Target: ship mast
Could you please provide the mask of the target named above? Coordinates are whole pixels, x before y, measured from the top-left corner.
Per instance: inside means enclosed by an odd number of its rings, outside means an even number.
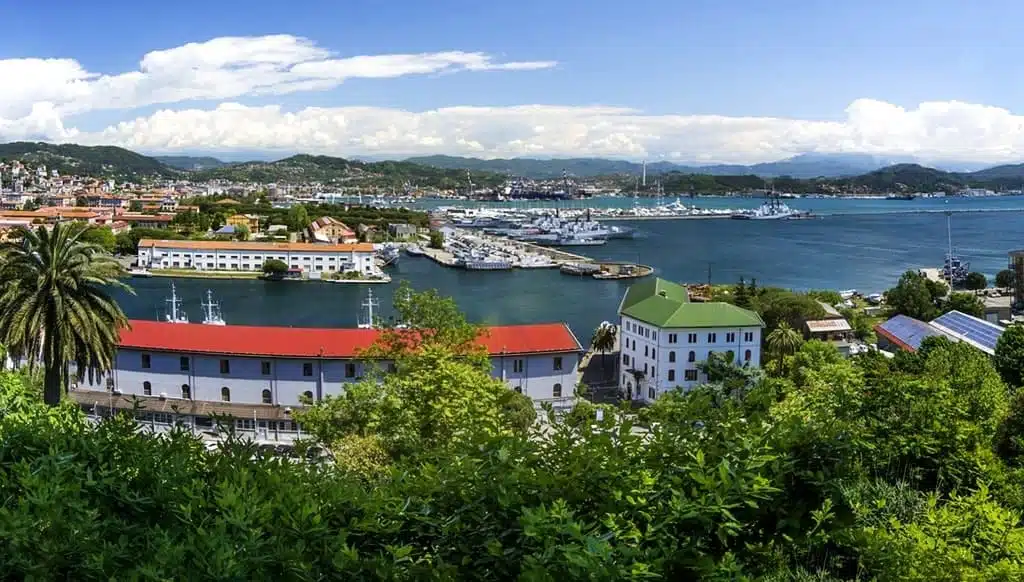
[[[950,288],[952,289],[954,276],[953,269],[953,251],[951,235],[951,212],[948,208],[948,200],[944,202],[947,206],[945,214],[947,219],[947,242],[948,246],[947,265],[948,276]]]
[[[176,294],[176,288],[173,282],[171,283],[172,293],[171,298],[165,301],[170,302],[170,321],[174,323],[183,322],[184,313],[179,314],[179,308],[180,300]]]

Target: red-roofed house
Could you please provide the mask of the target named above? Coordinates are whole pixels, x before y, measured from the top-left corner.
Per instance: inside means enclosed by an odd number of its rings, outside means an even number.
[[[300,407],[305,398],[315,401],[343,392],[345,384],[362,378],[365,367],[358,354],[373,343],[380,332],[370,329],[333,329],[205,325],[134,320],[121,334],[115,368],[109,375],[78,386],[72,394],[84,407],[132,408],[132,399],[141,399],[149,412],[161,421],[183,422],[197,428],[212,427],[211,413],[234,415],[241,430],[265,429],[261,436],[268,439],[270,423],[287,422],[290,407]],[[498,326],[485,329],[479,340],[491,355],[493,376],[536,401],[564,405],[572,401],[582,346],[566,324]]]

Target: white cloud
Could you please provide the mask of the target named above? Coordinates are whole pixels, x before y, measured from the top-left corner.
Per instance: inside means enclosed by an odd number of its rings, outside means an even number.
[[[0,78],[18,80],[0,94],[0,127],[29,114],[37,103],[49,103],[58,114],[66,116],[98,110],[118,110],[199,100],[223,100],[255,95],[279,94],[331,89],[352,78],[390,78],[408,75],[463,71],[524,70],[553,67],[552,61],[499,62],[484,53],[455,51],[428,53],[357,56],[338,58],[306,39],[288,35],[272,35],[257,37],[224,37],[148,53],[142,57],[138,70],[109,75],[90,73],[72,59],[0,59]]]
[[[145,54],[136,70],[110,74],[92,73],[73,59],[0,59],[0,79],[19,79],[0,90],[0,141],[27,139],[120,145],[148,152],[250,150],[317,153],[347,156],[362,154],[409,155],[439,153],[485,157],[508,156],[604,156],[689,161],[747,163],[774,160],[805,152],[851,152],[914,156],[925,161],[1014,162],[1024,160],[1024,117],[1001,108],[958,102],[924,102],[911,109],[867,98],[851,102],[840,121],[704,115],[649,115],[637,110],[616,107],[528,105],[505,107],[455,106],[423,111],[368,107],[305,108],[291,111],[275,106],[250,106],[234,102],[248,97],[331,90],[352,78],[377,79],[456,72],[521,71],[553,67],[554,61],[501,61],[481,52],[451,51],[415,54],[338,56],[307,39],[286,35],[255,37],[223,37]],[[78,129],[83,115],[98,110],[124,111],[124,121],[95,132]],[[141,117],[130,110],[157,105],[165,108]],[[195,108],[195,101],[216,101],[221,105],[202,109]]]
[[[308,108],[289,113],[276,106],[252,107],[227,102],[214,109],[165,110],[106,128],[101,132],[77,134],[77,142],[114,144],[149,152],[237,150],[270,150],[348,156],[362,154],[412,155],[438,153],[484,157],[511,156],[602,156],[710,162],[747,163],[774,160],[805,152],[860,152],[884,155],[908,155],[931,161],[1011,162],[1024,158],[1024,118],[998,108],[954,102],[921,104],[911,111],[879,101],[857,100],[846,109],[846,120],[830,122],[775,118],[663,115],[649,115],[627,108],[530,105],[510,107],[451,107],[419,112],[370,107]]]

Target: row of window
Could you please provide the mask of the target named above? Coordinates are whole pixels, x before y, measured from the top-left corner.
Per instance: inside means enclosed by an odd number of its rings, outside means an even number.
[[[637,324],[638,323],[626,321],[626,326],[627,330],[649,339],[657,340],[657,331]]]
[[[273,404],[272,392],[268,389],[263,389],[261,396],[261,400],[263,404]],[[231,397],[230,388],[226,386],[221,388],[221,401],[226,402],[231,402]],[[191,390],[188,384],[181,385],[181,399],[191,399]],[[146,396],[152,396],[152,384],[148,380],[143,383],[143,394]],[[312,391],[305,391],[302,395],[304,400],[313,401],[313,395]]]
[[[186,356],[179,357],[179,370],[183,372],[189,372],[191,369],[191,358]],[[305,378],[314,376],[314,366],[313,362],[304,362],[302,366],[302,374]],[[231,364],[229,359],[221,359],[219,363],[221,374],[226,375],[231,374]],[[356,378],[356,365],[353,363],[345,363],[345,378]],[[141,369],[151,369],[152,363],[151,355],[145,353],[141,355]],[[261,375],[268,376],[272,374],[272,362],[263,360],[261,363]],[[559,360],[559,367],[555,369],[561,369]]]
[[[524,359],[513,359],[513,373],[524,373]],[[553,359],[553,371],[563,371],[563,358],[560,356],[555,356]]]
[[[653,340],[657,340],[657,333],[653,332],[649,329],[631,322],[627,322],[627,326],[632,327],[632,330],[645,337],[649,337]],[[725,337],[725,343],[736,343],[737,332],[726,332]],[[698,340],[698,333],[686,333],[687,344],[695,344]],[[754,332],[743,332],[743,342],[750,343],[754,341]],[[712,332],[707,334],[707,343],[713,344],[717,342],[717,332]],[[673,344],[678,343],[678,333],[668,333],[668,343]],[[632,349],[636,349],[635,338],[632,342]],[[627,348],[630,347],[630,341],[627,337]]]
[[[555,383],[552,388],[552,397],[556,398],[560,398],[562,395],[562,385],[559,383]],[[522,386],[515,386],[514,389],[517,393],[522,393]]]
[[[674,350],[668,352],[668,360],[670,364],[676,362],[676,353]],[[744,351],[744,362],[749,362],[752,357],[752,351],[748,349]],[[696,351],[689,351],[687,361],[692,362],[696,361]],[[630,363],[630,358],[629,354],[623,354],[622,356],[623,364],[628,366]],[[650,357],[657,359],[656,358],[656,350],[652,349],[650,351]],[[644,355],[648,357],[648,349],[646,345]]]

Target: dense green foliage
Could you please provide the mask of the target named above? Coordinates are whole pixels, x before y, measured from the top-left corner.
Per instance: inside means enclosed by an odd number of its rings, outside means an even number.
[[[70,174],[85,176],[130,178],[153,177],[174,177],[181,173],[154,159],[123,148],[110,146],[84,146],[73,144],[51,144],[39,142],[13,142],[0,145],[0,161],[14,159],[33,164],[45,164],[49,170],[56,169],[61,175]]]
[[[262,266],[262,272],[267,275],[279,277],[287,274],[289,267],[285,262],[277,259],[267,259]]]
[[[117,240],[110,227],[95,226],[89,228],[79,236],[79,240],[85,242],[97,245],[109,253],[115,252],[117,245]]]
[[[336,186],[359,188],[372,186],[401,190],[407,183],[419,186],[427,186],[441,189],[466,188],[468,184],[465,170],[445,169],[408,162],[385,161],[379,162],[366,162],[326,156],[316,156],[303,154],[272,162],[247,162],[198,171],[193,174],[195,180],[222,179],[243,182],[274,183],[298,183],[319,182]],[[504,176],[492,173],[478,173],[473,176],[474,185],[496,185],[504,181]]]
[[[1016,274],[1013,270],[1005,269],[998,272],[995,278],[995,286],[1001,288],[1016,288]]]
[[[143,434],[125,416],[91,425],[69,404],[49,409],[38,404],[38,392],[10,373],[0,377],[0,529],[0,566],[5,578],[100,580],[116,579],[461,580],[1016,580],[1024,576],[1024,470],[994,454],[995,435],[1019,431],[1020,405],[1008,416],[1010,394],[985,356],[967,345],[930,340],[922,351],[890,360],[874,353],[844,361],[827,343],[809,342],[790,355],[786,377],[768,379],[715,361],[715,382],[691,391],[664,394],[640,419],[651,431],[635,432],[630,415],[607,408],[600,422],[589,404],[526,435],[459,411],[485,378],[472,371],[478,364],[445,354],[476,333],[434,297],[411,296],[405,313],[422,325],[443,325],[422,350],[404,341],[386,348],[401,356],[397,384],[384,389],[385,397],[359,396],[370,408],[342,407],[347,412],[319,427],[331,433],[333,463],[296,464],[231,439],[212,452],[183,430],[158,437]],[[435,401],[454,397],[451,407]]]
[[[985,289],[988,285],[988,281],[984,274],[977,272],[969,272],[964,283],[964,287],[969,290],[980,290]]]
[[[119,281],[125,271],[101,246],[80,240],[90,227],[79,223],[57,223],[50,231],[41,226],[35,230],[19,229],[12,241],[0,245],[0,280],[5,281],[0,297],[0,338],[11,354],[29,361],[30,366],[42,364],[44,372],[44,393],[47,404],[56,405],[69,384],[69,363],[74,363],[78,378],[109,370],[113,365],[116,341],[120,330],[128,325],[127,318],[109,294],[111,288],[131,289]]]
[[[1002,333],[996,345],[994,360],[995,367],[1006,384],[1015,388],[1024,387],[1024,326],[1018,325],[1012,325]]]

